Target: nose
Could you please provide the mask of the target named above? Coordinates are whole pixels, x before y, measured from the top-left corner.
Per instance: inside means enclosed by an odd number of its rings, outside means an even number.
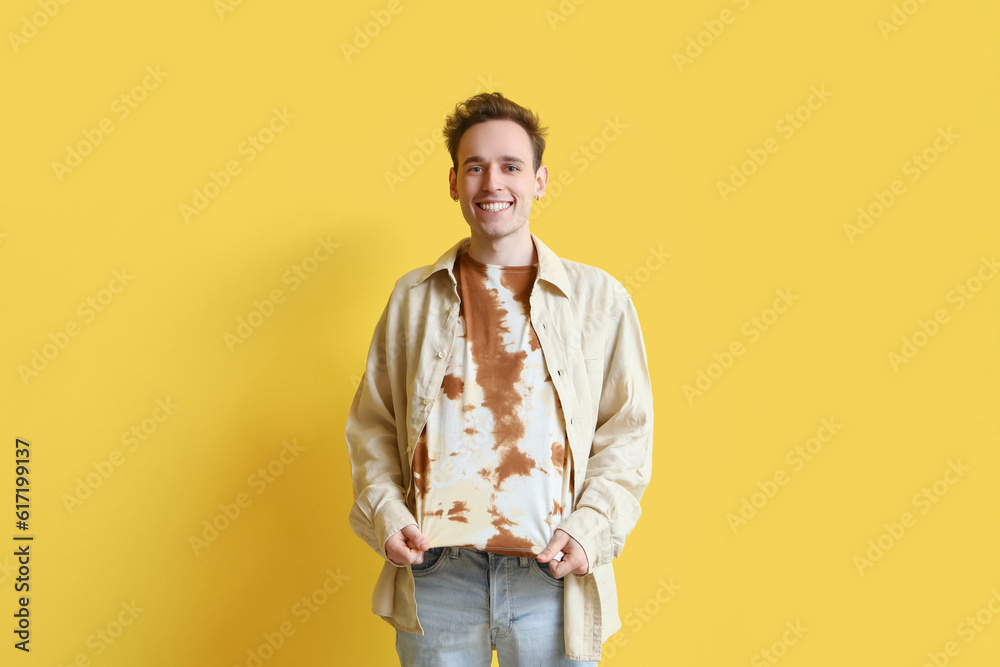
[[[484,191],[491,192],[499,190],[502,186],[499,172],[491,167],[487,171],[487,175],[483,187]]]

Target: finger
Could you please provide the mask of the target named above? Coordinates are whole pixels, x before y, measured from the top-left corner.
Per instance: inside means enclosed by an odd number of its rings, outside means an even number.
[[[568,537],[566,533],[557,530],[553,535],[546,547],[538,554],[537,559],[542,562],[548,562],[567,545]]]
[[[589,563],[585,554],[581,549],[572,548],[572,545],[567,545],[567,550],[561,562],[550,562],[550,568],[554,573],[558,573],[557,579],[571,573],[579,575],[586,574],[589,568]]]
[[[407,538],[406,541],[406,548],[419,552],[425,551],[429,549],[429,544],[428,540],[423,537],[421,541],[417,541]]]
[[[579,575],[584,575],[590,570],[590,564],[588,556],[582,545],[574,538],[566,533],[566,543],[563,548],[565,555],[562,561],[562,566],[561,571],[565,574],[573,573]]]
[[[408,546],[413,549],[417,549],[423,551],[429,548],[429,541],[413,523],[403,528],[402,532],[406,539]]]
[[[406,536],[416,539],[423,536],[416,524],[409,524],[403,528],[401,532]]]
[[[393,563],[398,566],[413,562],[412,551],[408,543],[409,541],[405,535],[406,527],[405,529],[396,532],[386,540],[385,547],[386,556]],[[406,528],[416,528],[412,524]]]
[[[411,549],[404,545],[395,545],[391,548],[387,548],[386,554],[390,561],[397,565],[414,564],[420,564],[423,560],[423,554],[422,550]]]
[[[549,563],[550,567],[565,560],[566,556],[565,552],[563,550],[559,550],[554,554],[548,551],[542,552],[544,556],[543,558],[541,553],[537,558],[540,562]]]
[[[556,562],[554,561],[549,563],[549,567],[554,577],[558,579],[563,577],[574,569],[572,563],[572,559],[567,557],[560,562]]]

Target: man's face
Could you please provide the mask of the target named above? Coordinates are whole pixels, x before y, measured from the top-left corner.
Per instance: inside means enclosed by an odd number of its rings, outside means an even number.
[[[528,220],[533,198],[544,194],[547,180],[547,167],[541,166],[536,174],[533,170],[533,152],[528,134],[519,124],[509,120],[489,120],[472,126],[462,135],[457,152],[457,169],[450,169],[449,178],[452,199],[459,196],[459,204],[473,236],[493,241],[515,235],[528,233]]]

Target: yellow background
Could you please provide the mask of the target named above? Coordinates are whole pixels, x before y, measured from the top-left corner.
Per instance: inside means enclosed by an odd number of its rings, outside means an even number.
[[[998,664],[1000,621],[987,606],[1000,586],[1000,520],[997,389],[1000,280],[974,280],[999,250],[1000,9],[990,0],[816,3],[777,1],[462,3],[344,3],[243,1],[223,9],[209,0],[162,3],[9,0],[2,11],[3,152],[0,215],[2,486],[12,489],[15,437],[32,443],[31,653],[13,649],[13,493],[3,494],[0,569],[2,665],[246,665],[282,624],[294,631],[262,665],[396,665],[392,629],[367,611],[380,561],[346,525],[351,495],[343,428],[372,330],[396,276],[434,259],[468,230],[447,192],[448,153],[435,137],[454,102],[493,88],[538,111],[551,132],[544,162],[567,181],[533,212],[532,230],[557,252],[629,280],[646,339],[657,407],[654,478],[643,500],[644,514],[617,565],[623,630],[605,649],[606,665],[770,665],[759,651],[775,651],[781,665],[924,665],[930,653],[961,667]],[[717,186],[771,138],[779,147],[725,202]],[[853,243],[845,229],[898,178],[906,189]],[[238,171],[202,211],[186,220],[181,209],[233,160]],[[785,454],[817,434],[824,418],[843,426],[797,471]],[[225,339],[276,289],[282,300],[244,342]],[[69,173],[53,168],[104,121],[114,126]],[[947,319],[904,365],[890,359],[940,310]],[[755,328],[781,289],[798,297],[765,331]],[[761,506],[736,532],[727,520],[745,499]],[[904,168],[926,150],[936,161],[914,181]],[[700,370],[716,376],[702,396],[686,397]],[[745,347],[727,368],[710,366],[736,341]],[[880,538],[889,548],[868,567],[856,564]],[[807,118],[791,137],[776,124],[795,112]],[[225,528],[199,548],[191,544],[213,520]],[[897,539],[887,532],[907,511],[916,521]],[[249,161],[248,134],[272,140]],[[957,138],[935,156],[934,139],[949,129]],[[268,138],[275,110],[295,116]],[[956,285],[981,289],[958,308]],[[145,433],[134,448],[121,438],[134,427]],[[942,483],[950,461],[969,470]],[[991,619],[970,637],[965,618]],[[262,489],[257,469],[281,470]],[[301,598],[321,600],[305,621]],[[831,95],[808,109],[812,87]],[[296,285],[295,266],[315,269]]]

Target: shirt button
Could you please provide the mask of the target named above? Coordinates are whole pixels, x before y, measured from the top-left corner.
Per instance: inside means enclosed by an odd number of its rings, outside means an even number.
[[[425,398],[421,401],[423,405],[428,405],[430,402],[430,400],[426,398]]]
[[[437,355],[437,356],[439,359],[443,359],[445,355],[443,351],[439,351]]]

